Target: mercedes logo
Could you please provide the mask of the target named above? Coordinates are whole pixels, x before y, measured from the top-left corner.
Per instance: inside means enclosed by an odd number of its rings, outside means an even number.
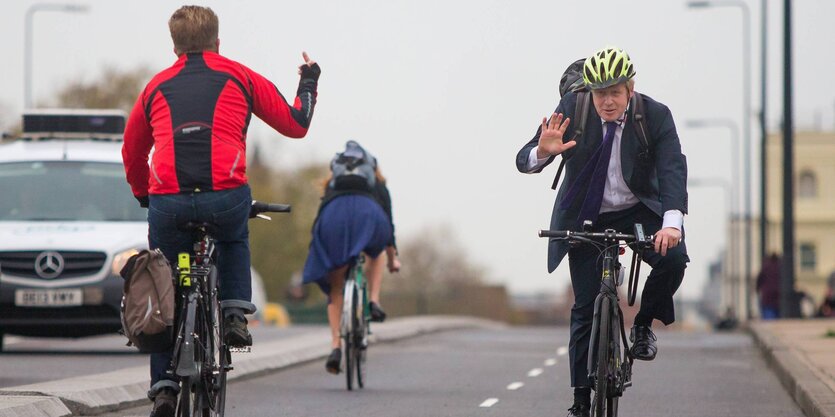
[[[51,279],[58,277],[63,272],[65,264],[63,257],[57,252],[47,251],[49,252],[43,252],[35,259],[35,271],[40,278]]]

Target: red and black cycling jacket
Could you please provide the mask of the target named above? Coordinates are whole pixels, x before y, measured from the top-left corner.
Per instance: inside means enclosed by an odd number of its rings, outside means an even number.
[[[295,138],[305,137],[310,124],[315,105],[318,73],[313,78],[302,76],[293,105],[289,105],[273,83],[245,66],[212,52],[182,54],[174,65],[156,75],[144,89],[133,109],[126,126],[122,152],[127,179],[137,199],[152,194],[171,194],[197,191],[215,191],[233,188],[246,184],[246,132],[253,113],[281,134]],[[150,167],[148,160],[152,146],[154,150]]]

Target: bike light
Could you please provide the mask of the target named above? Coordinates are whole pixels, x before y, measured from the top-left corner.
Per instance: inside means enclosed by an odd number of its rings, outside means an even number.
[[[112,268],[112,274],[119,276],[121,270],[125,265],[130,257],[134,255],[139,253],[139,249],[132,248],[116,254],[113,259]]]

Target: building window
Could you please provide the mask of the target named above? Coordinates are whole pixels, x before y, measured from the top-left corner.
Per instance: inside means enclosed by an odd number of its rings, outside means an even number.
[[[798,194],[800,198],[815,198],[817,195],[817,179],[815,175],[811,170],[805,170],[800,173],[799,178],[799,187]]]
[[[811,271],[816,269],[816,249],[814,245],[809,243],[802,243],[800,246],[800,264],[801,270]]]

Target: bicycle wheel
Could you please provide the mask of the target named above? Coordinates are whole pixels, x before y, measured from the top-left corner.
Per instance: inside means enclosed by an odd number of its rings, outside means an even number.
[[[608,394],[609,377],[608,373],[609,369],[609,344],[611,324],[610,319],[610,302],[605,296],[600,304],[599,327],[597,338],[598,343],[594,387],[595,392],[593,404],[593,412],[595,417],[602,417],[606,416],[605,412],[608,404],[607,398]]]
[[[175,373],[180,379],[180,392],[177,413],[177,417],[192,417],[198,405],[200,392],[199,383],[202,363],[200,349],[195,346],[195,330],[197,325],[197,298],[195,294],[190,294],[184,309],[184,315],[178,341],[177,348],[175,352],[177,365]]]
[[[203,379],[208,407],[204,408],[204,415],[208,417],[224,416],[227,373],[231,358],[228,349],[223,340],[223,321],[220,306],[217,295],[217,270],[213,266],[209,275],[208,288],[213,288],[208,297],[209,301],[206,306],[208,319],[204,328],[206,336],[206,350]]]
[[[354,322],[356,291],[355,282],[351,279],[346,281],[343,301],[342,324],[342,331],[345,365],[345,369],[347,388],[350,392],[353,388],[354,369],[355,369],[354,363],[356,355],[355,350],[355,330]]]
[[[622,361],[620,340],[619,336],[621,335],[619,311],[613,308],[610,317],[609,367],[608,370],[612,383],[616,385],[616,390],[611,389],[614,387],[609,387],[610,391],[616,392],[607,399],[607,417],[616,417],[618,410],[618,403],[619,397],[622,393],[621,366]]]
[[[364,311],[365,301],[364,291],[357,297],[362,300],[355,300],[356,307],[354,308],[356,320],[354,324],[355,332],[356,360],[355,360],[357,375],[357,384],[359,388],[364,388],[366,376],[366,369],[365,365],[367,352],[367,341],[368,323]]]

